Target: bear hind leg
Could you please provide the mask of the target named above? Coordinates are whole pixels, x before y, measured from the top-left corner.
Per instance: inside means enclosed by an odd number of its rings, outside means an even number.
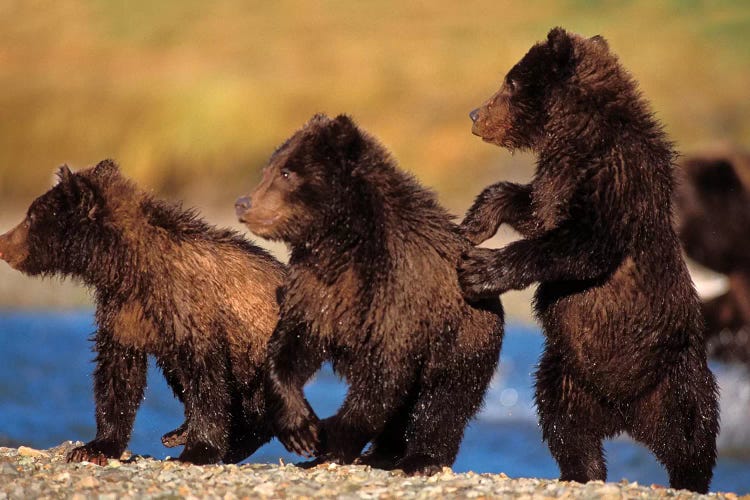
[[[707,493],[716,459],[716,436],[719,428],[716,385],[712,374],[703,361],[697,369],[677,369],[648,395],[638,402],[634,416],[631,433],[634,438],[648,446],[668,471],[671,488],[686,489],[700,493]]]
[[[489,349],[478,356],[461,356],[457,356],[452,367],[432,372],[427,367],[419,392],[416,397],[406,436],[407,446],[405,455],[396,466],[409,475],[431,475],[446,467],[452,466],[458,452],[465,428],[469,421],[477,412],[481,406],[485,393],[495,369],[498,354],[496,349]]]
[[[402,407],[386,424],[381,433],[374,438],[372,444],[369,449],[358,457],[355,463],[385,470],[391,470],[395,468],[399,460],[402,459],[406,450],[406,433],[410,414],[412,410],[413,402],[410,402]]]
[[[543,436],[560,469],[560,480],[584,483],[593,480],[606,480],[607,472],[602,443],[604,438],[612,436],[622,429],[621,417],[591,395],[565,370],[562,357],[548,351],[543,354],[536,377],[536,400]]]

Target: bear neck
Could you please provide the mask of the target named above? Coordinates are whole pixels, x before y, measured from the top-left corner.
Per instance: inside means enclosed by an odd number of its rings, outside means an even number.
[[[541,161],[559,161],[560,157],[586,158],[591,159],[608,154],[622,142],[623,136],[634,137],[641,137],[645,147],[651,147],[654,143],[661,144],[667,149],[670,147],[662,128],[652,115],[647,104],[632,85],[621,85],[619,93],[588,93],[577,91],[572,95],[554,98],[556,104],[550,107],[549,117],[544,132],[533,149],[538,153]]]
[[[402,248],[408,244],[418,244],[423,241],[443,255],[454,255],[456,247],[462,244],[452,223],[450,215],[438,204],[433,193],[423,188],[410,176],[389,163],[384,163],[371,168],[353,185],[347,184],[342,192],[347,194],[332,202],[319,223],[310,228],[307,238],[292,246],[291,265],[301,265],[311,269],[325,282],[331,282],[346,270],[354,270],[363,282],[371,282],[373,274],[381,275],[389,266],[394,252],[407,256],[411,250]]]
[[[163,276],[169,276],[171,271],[165,268],[171,259],[178,259],[179,253],[173,245],[179,246],[183,241],[192,240],[197,234],[208,230],[207,226],[195,217],[194,213],[154,200],[140,192],[133,191],[133,198],[123,205],[109,210],[107,221],[96,235],[94,244],[81,244],[86,248],[82,253],[86,254],[86,264],[71,274],[96,290],[97,297],[125,300],[129,297],[149,294],[156,284],[153,280]]]
[[[86,248],[81,248],[78,261],[69,264],[62,272],[96,291],[96,295],[109,297],[131,293],[137,287],[139,264],[135,258],[135,253],[127,245],[116,231],[108,230],[97,234],[96,241]],[[85,242],[82,246],[87,246]]]
[[[387,251],[384,224],[378,222],[369,211],[363,212],[339,211],[346,213],[328,214],[303,241],[293,245],[290,264],[303,266],[311,270],[321,279],[326,282],[333,282],[346,270],[354,268],[364,270],[371,267],[370,263],[382,260]]]

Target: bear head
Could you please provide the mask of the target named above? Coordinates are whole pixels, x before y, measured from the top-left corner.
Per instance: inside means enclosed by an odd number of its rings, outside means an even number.
[[[0,257],[12,267],[29,275],[64,273],[74,273],[78,268],[85,267],[88,256],[87,250],[97,243],[92,240],[101,236],[100,229],[106,205],[102,196],[102,186],[120,174],[116,163],[106,159],[93,168],[74,173],[65,164],[57,172],[58,182],[54,187],[33,201],[27,211],[25,218],[14,228],[0,236]]]
[[[629,80],[620,70],[615,56],[609,52],[608,43],[600,36],[586,38],[570,33],[559,27],[549,31],[546,41],[535,44],[527,53],[506,75],[500,89],[481,106],[470,113],[473,124],[472,132],[486,141],[513,150],[537,149],[541,140],[559,132],[550,127],[551,123],[561,123],[568,119],[565,115],[576,115],[580,122],[580,109],[574,109],[571,113],[571,108],[586,106],[589,111],[597,111],[599,105],[606,105],[606,101],[617,97],[617,93],[630,85]]]
[[[264,169],[262,180],[249,197],[239,198],[235,205],[238,218],[255,234],[268,239],[284,241],[291,244],[302,243],[309,238],[311,231],[321,232],[352,211],[351,201],[364,198],[359,189],[363,183],[358,182],[363,157],[378,159],[387,155],[381,147],[360,130],[348,116],[341,115],[333,119],[319,113],[287,140],[273,154]],[[378,162],[363,162],[370,165]]]

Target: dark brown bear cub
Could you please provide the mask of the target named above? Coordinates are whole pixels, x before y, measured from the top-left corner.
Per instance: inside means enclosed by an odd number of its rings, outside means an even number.
[[[180,460],[196,463],[235,462],[244,459],[272,437],[272,428],[266,417],[263,372],[267,343],[279,316],[275,295],[286,274],[283,265],[233,232],[208,226],[190,211],[152,199],[124,177],[112,161],[103,161],[93,168],[74,173],[62,166],[57,185],[32,203],[24,220],[14,229],[0,237],[0,256],[17,269],[29,275],[61,275],[78,279],[95,290],[97,331],[94,338],[97,355],[94,374],[97,438],[72,452],[68,460],[106,464],[108,458],[118,458],[127,446],[146,383],[147,355],[154,355],[174,393],[185,405],[186,423],[164,437],[166,445],[185,444]]]
[[[674,152],[632,80],[601,37],[585,38],[555,28],[546,41],[536,45],[510,70],[499,91],[471,115],[474,133],[486,141],[506,148],[531,150],[538,154],[536,174],[529,185],[501,182],[483,191],[461,225],[465,235],[478,245],[506,222],[525,238],[498,250],[473,248],[459,266],[461,283],[468,298],[493,297],[510,289],[522,289],[538,281],[534,307],[548,337],[536,376],[536,400],[544,437],[560,467],[562,479],[582,482],[607,478],[601,441],[624,431],[649,447],[666,467],[673,487],[706,492],[712,476],[718,420],[716,384],[706,362],[700,305],[683,260],[671,218]]]
[[[466,424],[479,409],[498,360],[503,333],[502,309],[496,297],[471,306],[462,298],[454,265],[462,252],[470,247],[432,194],[399,169],[383,147],[343,115],[332,120],[318,114],[274,153],[252,198],[237,200],[238,216],[258,236],[286,241],[291,249],[289,277],[284,287],[279,323],[269,344],[268,390],[276,405],[276,434],[290,451],[319,457],[316,462],[364,463],[383,468],[399,468],[410,474],[430,474],[454,462]],[[347,396],[338,413],[320,423],[304,397],[302,387],[327,359],[350,386]],[[359,456],[367,442],[373,442],[367,453]]]

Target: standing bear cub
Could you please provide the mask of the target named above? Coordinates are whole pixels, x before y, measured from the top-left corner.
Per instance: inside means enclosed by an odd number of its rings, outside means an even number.
[[[624,431],[650,448],[667,469],[672,487],[707,492],[715,460],[715,442],[718,426],[716,383],[707,366],[700,304],[685,266],[671,219],[674,152],[633,82],[600,36],[587,39],[555,27],[545,42],[535,45],[508,73],[499,91],[471,115],[474,133],[488,142],[511,149],[532,150],[538,155],[536,174],[530,184],[497,183],[480,194],[460,228],[475,245],[487,239],[505,222],[525,238],[499,250],[472,248],[459,265],[460,280],[468,299],[481,299],[539,282],[534,307],[546,334],[546,346],[536,374],[536,399],[543,435],[561,470],[561,479],[582,482],[607,478],[601,441]]]
[[[275,403],[275,432],[289,450],[307,456],[318,455],[316,462],[363,463],[386,469],[399,468],[410,474],[430,474],[454,462],[466,424],[479,409],[498,360],[503,333],[502,309],[497,296],[470,306],[462,297],[454,264],[469,246],[432,194],[399,169],[384,148],[344,115],[331,119],[318,114],[274,152],[251,199],[238,199],[237,214],[254,233],[266,238],[285,241],[291,248],[289,276],[283,290],[279,323],[269,343],[268,395]],[[302,387],[327,359],[350,386],[339,412],[320,423],[304,397]],[[368,441],[373,445],[364,455],[359,456]]]
[[[286,274],[283,265],[233,232],[211,228],[190,211],[152,199],[121,175],[116,164],[105,160],[93,168],[73,173],[65,166],[59,170],[59,183],[32,203],[22,223],[0,238],[0,256],[15,268],[29,275],[58,275],[76,278],[95,290],[97,331],[94,336],[97,355],[94,381],[97,433],[94,440],[72,451],[69,460],[106,464],[108,458],[119,458],[128,443],[136,413],[145,392],[148,354],[154,355],[175,395],[185,404],[185,424],[162,438],[167,445],[186,445],[178,459],[194,463],[239,462],[273,437],[266,413],[263,372],[267,343],[279,316],[275,295]]]

